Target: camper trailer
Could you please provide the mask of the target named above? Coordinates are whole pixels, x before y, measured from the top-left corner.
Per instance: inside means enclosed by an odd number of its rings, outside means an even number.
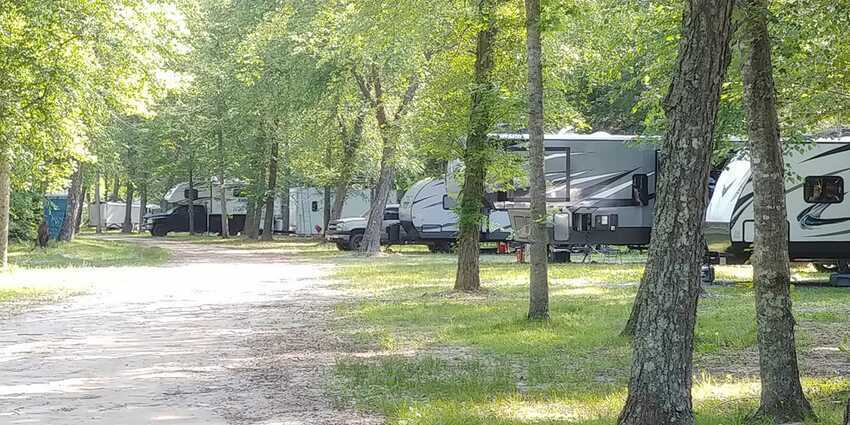
[[[786,169],[790,177],[786,179],[786,203],[789,227],[789,253],[792,261],[811,261],[824,270],[850,271],[848,264],[850,257],[850,199],[846,199],[845,181],[850,180],[850,137],[833,139],[821,139],[788,149],[785,159]],[[728,264],[740,264],[749,260],[755,235],[755,222],[753,216],[753,192],[750,163],[746,154],[739,154],[730,161],[720,176],[707,210],[705,229],[705,239],[711,257],[717,262]]]
[[[314,236],[324,233],[324,191],[321,189],[304,187],[290,189],[290,230],[301,236]],[[340,217],[361,217],[369,211],[371,193],[366,189],[350,190],[346,198]],[[395,203],[397,197],[393,191],[388,198],[388,203]],[[334,200],[333,194],[330,201]]]
[[[443,179],[425,178],[414,184],[404,195],[398,205],[388,204],[384,216],[384,230],[381,243],[390,245],[413,244],[427,245],[434,252],[445,252],[451,249],[456,239],[458,230],[458,219],[454,209],[456,201],[447,191],[452,174],[448,173]],[[357,249],[367,224],[367,210],[362,215],[346,217],[330,224],[328,231],[327,239],[336,243],[341,250]],[[497,242],[507,240],[511,235],[510,222],[506,211],[489,208],[486,220],[482,227],[481,242]]]
[[[458,218],[454,210],[457,200],[457,191],[454,196],[448,192],[456,180],[452,165],[443,179],[427,178],[419,181],[406,192],[400,203],[399,218],[406,233],[413,236],[413,240],[419,243],[424,243],[435,250],[442,251],[448,250],[455,242],[458,230]],[[491,201],[486,210],[487,214],[482,225],[481,242],[499,242],[508,240],[511,235],[511,226],[507,211],[497,208]],[[488,200],[492,201],[495,196],[490,196]]]
[[[649,244],[654,215],[657,160],[656,148],[650,144],[640,143],[636,136],[620,136],[603,133],[596,133],[588,135],[570,134],[545,135],[545,165],[547,204],[551,212],[549,237],[552,252],[567,256],[571,248],[598,244],[632,246],[644,246]],[[530,241],[530,194],[526,183],[518,182],[517,188],[502,195],[511,220],[515,241],[523,243]],[[506,144],[507,149],[523,156],[527,155],[528,135],[495,135]]]
[[[96,203],[89,204],[89,227],[97,227],[99,221],[101,227],[108,229],[120,229],[124,222],[126,210],[126,202],[101,202],[99,211]],[[141,205],[135,202],[132,206],[132,211],[131,215],[132,223],[135,228],[139,228],[140,222]],[[153,204],[147,204],[145,207],[145,215],[158,212],[161,209],[159,205]]]

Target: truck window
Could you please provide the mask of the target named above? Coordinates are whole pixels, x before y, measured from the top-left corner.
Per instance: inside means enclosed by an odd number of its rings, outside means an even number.
[[[804,198],[805,202],[813,204],[827,204],[842,203],[844,199],[844,182],[842,177],[834,176],[809,176],[805,178],[804,187]]]

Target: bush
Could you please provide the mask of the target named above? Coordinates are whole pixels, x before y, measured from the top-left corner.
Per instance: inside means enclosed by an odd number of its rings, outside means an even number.
[[[37,228],[43,218],[43,199],[41,195],[37,193],[28,191],[14,191],[11,195],[9,239],[17,241],[33,241],[37,236]]]

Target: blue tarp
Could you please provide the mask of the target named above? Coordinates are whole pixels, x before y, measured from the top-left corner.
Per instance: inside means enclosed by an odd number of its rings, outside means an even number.
[[[51,239],[58,239],[59,234],[64,221],[67,209],[67,195],[48,195],[46,199],[44,210],[44,217],[49,229],[49,234]]]

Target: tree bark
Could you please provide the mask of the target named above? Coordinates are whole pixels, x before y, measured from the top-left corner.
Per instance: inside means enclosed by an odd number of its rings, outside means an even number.
[[[120,184],[120,176],[116,175],[113,181],[113,190],[111,195],[109,199],[109,201],[113,202],[117,202],[119,198]]]
[[[273,240],[274,230],[274,205],[277,182],[279,145],[277,141],[274,141],[271,146],[271,156],[269,162],[268,187],[266,188],[265,205],[265,215],[264,226],[262,236],[262,241],[269,241]]]
[[[133,215],[132,213],[134,190],[134,186],[131,180],[128,178],[126,186],[125,213],[121,231],[126,234],[133,232],[134,226],[132,220]]]
[[[258,207],[257,203],[255,199],[249,199],[246,212],[245,227],[243,234],[243,239],[256,239],[255,233],[258,226],[256,222],[255,211]]]
[[[785,197],[785,176],[783,151],[776,108],[775,88],[772,72],[771,44],[768,26],[768,0],[745,0],[744,5],[743,40],[746,54],[743,66],[744,100],[747,117],[752,168],[754,216],[756,230],[752,260],[756,303],[761,384],[761,400],[758,415],[770,418],[775,423],[801,422],[814,412],[804,394],[799,375],[790,289],[790,267],[788,249],[788,227]]]
[[[225,166],[226,162],[224,144],[224,136],[221,122],[222,118],[220,113],[219,115],[219,121],[217,129],[217,135],[219,170],[220,199],[221,219],[221,237],[225,239],[229,238],[230,234],[228,217],[227,202],[227,193],[225,179]],[[214,198],[211,193],[211,206]]]
[[[195,236],[195,226],[194,203],[194,180],[192,159],[190,157],[190,165],[188,177],[188,184],[189,188],[188,199],[188,213],[189,231],[190,235]]]
[[[0,270],[5,270],[8,266],[8,252],[10,212],[11,178],[11,165],[8,154],[0,149]]]
[[[700,271],[705,251],[702,232],[715,124],[721,89],[730,56],[729,42],[733,0],[688,0],[685,4],[677,67],[668,93],[664,101],[668,127],[661,151],[664,167],[660,175],[654,223],[648,259],[641,286],[642,295],[636,299],[636,324],[633,343],[634,356],[626,403],[618,421],[622,425],[694,424],[691,393],[693,341],[698,297],[700,290]]]
[[[280,191],[281,201],[280,212],[282,219],[282,226],[284,234],[290,232],[290,192],[291,186],[290,184],[291,174],[286,155],[281,157],[284,159],[283,172]],[[283,147],[288,150],[286,145]]]
[[[66,242],[71,241],[74,236],[74,231],[76,227],[76,221],[79,209],[82,202],[81,197],[83,174],[83,165],[78,160],[76,163],[76,169],[71,178],[71,185],[68,190],[67,204],[64,221],[59,234],[59,240]]]
[[[548,259],[548,233],[546,225],[547,212],[546,197],[544,127],[544,103],[542,69],[542,55],[540,25],[540,0],[526,0],[526,20],[528,67],[529,71],[528,89],[529,95],[529,162],[531,174],[531,216],[533,221],[531,230],[530,289],[530,296],[528,318],[532,320],[544,320],[549,318]]]
[[[95,183],[95,206],[97,213],[96,234],[102,234],[102,220],[103,220],[102,216],[101,185],[101,180],[100,169],[96,170]]]
[[[328,226],[331,220],[332,216],[332,205],[333,201],[332,196],[332,190],[331,186],[325,186],[323,192],[323,224],[322,233],[326,234]]]
[[[140,185],[140,209],[138,218],[139,226],[138,230],[141,234],[142,228],[145,222],[146,208],[147,203],[148,199],[147,188],[147,181],[143,181]]]
[[[497,30],[494,12],[496,0],[483,0],[478,2],[478,15],[487,25],[477,33],[476,58],[474,73],[474,85],[471,93],[469,125],[470,130],[466,140],[464,155],[464,181],[459,203],[458,264],[454,289],[461,291],[478,291],[480,287],[480,266],[479,262],[482,209],[484,205],[486,168],[488,161],[488,134],[491,127],[494,86],[491,80],[493,65],[493,45]]]
[[[75,221],[74,234],[77,235],[81,233],[82,219],[83,207],[87,204],[88,188],[84,183],[82,187],[80,200],[81,204],[77,211],[77,215]]]

